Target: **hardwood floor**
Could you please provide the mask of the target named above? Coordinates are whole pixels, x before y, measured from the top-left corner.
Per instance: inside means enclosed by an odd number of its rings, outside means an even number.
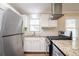
[[[46,52],[24,52],[24,55],[27,56],[48,56],[48,52],[46,55]]]
[[[46,56],[46,54],[25,54],[25,56]]]

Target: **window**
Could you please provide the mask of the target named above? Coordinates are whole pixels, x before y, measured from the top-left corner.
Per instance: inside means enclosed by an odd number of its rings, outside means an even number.
[[[39,23],[40,19],[38,15],[36,14],[34,14],[30,16],[30,31],[31,31],[35,32],[40,31],[40,27]]]
[[[71,27],[75,28],[76,26],[76,20],[74,19],[67,19],[66,22],[66,27]]]
[[[76,20],[74,19],[68,19],[64,22],[67,22],[65,23],[66,27],[66,31],[72,31],[72,36],[75,37],[77,36],[76,25]]]

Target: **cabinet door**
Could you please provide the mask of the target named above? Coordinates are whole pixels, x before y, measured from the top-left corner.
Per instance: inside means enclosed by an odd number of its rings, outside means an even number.
[[[50,43],[48,38],[46,38],[45,42],[46,40],[46,52],[49,52],[49,45]]]
[[[57,27],[57,20],[49,20],[48,22],[48,26],[51,27]]]
[[[31,45],[30,47],[31,44],[31,41],[29,39],[25,38],[24,39],[24,51],[32,50],[30,49]]]
[[[37,39],[39,38],[30,37],[29,38],[25,38],[24,43],[24,51],[26,51],[35,52],[40,51],[41,47],[40,49],[41,46],[40,45],[40,40]]]
[[[40,42],[41,50],[39,51],[46,52],[46,43],[45,39],[47,38],[40,38]]]
[[[34,38],[32,41],[33,48],[31,49],[36,52],[40,52],[41,50],[41,42],[39,38]]]
[[[41,26],[44,27],[48,27],[48,22],[49,14],[42,14],[40,18],[41,22]]]
[[[24,41],[24,51],[37,52],[45,52],[46,51],[46,47],[45,40],[44,38],[36,37],[32,37],[30,38],[25,38]]]
[[[41,26],[44,27],[57,27],[57,20],[50,20],[49,17],[51,15],[47,14],[42,14],[40,18],[41,20]]]

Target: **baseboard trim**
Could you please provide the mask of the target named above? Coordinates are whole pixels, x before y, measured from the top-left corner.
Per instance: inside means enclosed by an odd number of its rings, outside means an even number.
[[[49,54],[49,52],[32,52],[24,51],[24,54]]]

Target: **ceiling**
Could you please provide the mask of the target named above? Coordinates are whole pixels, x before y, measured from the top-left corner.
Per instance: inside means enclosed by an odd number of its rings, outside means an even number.
[[[49,3],[8,3],[19,12],[22,14],[36,13],[51,13],[51,4]],[[76,13],[79,13],[79,3],[63,3],[62,6],[62,12],[65,13],[74,13],[72,12]]]

